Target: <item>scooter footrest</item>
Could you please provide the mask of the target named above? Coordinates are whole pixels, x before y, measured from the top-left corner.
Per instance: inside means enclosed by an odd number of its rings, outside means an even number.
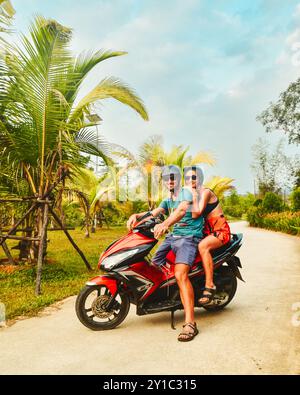
[[[171,309],[180,307],[181,303],[180,301],[162,301],[164,302],[160,302],[153,304],[151,304],[144,306],[144,310],[148,313],[161,311],[165,310],[169,310]]]

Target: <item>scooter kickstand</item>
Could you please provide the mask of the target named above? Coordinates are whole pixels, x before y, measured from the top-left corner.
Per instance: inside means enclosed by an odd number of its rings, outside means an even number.
[[[176,330],[176,327],[174,325],[174,320],[175,310],[171,310],[171,328],[174,330]]]

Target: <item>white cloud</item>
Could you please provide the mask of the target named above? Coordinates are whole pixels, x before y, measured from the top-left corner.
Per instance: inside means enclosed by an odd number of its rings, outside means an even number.
[[[234,28],[237,29],[241,29],[243,25],[240,17],[238,14],[231,14],[217,10],[214,10],[214,14],[218,17],[219,21],[228,27]]]
[[[211,151],[218,159],[217,167],[207,170],[208,174],[217,174],[234,178],[241,193],[252,188],[252,177],[249,166],[251,161],[251,147],[258,137],[264,135],[263,127],[255,120],[257,114],[265,108],[271,100],[276,100],[280,91],[286,88],[289,82],[297,78],[299,69],[291,64],[291,58],[297,51],[294,46],[300,39],[298,26],[286,37],[286,41],[278,34],[271,34],[249,24],[238,14],[229,14],[221,11],[207,12],[202,2],[195,0],[173,0],[142,2],[132,0],[91,2],[88,7],[77,1],[66,13],[57,6],[51,16],[74,28],[73,50],[77,53],[85,49],[109,48],[128,51],[128,55],[108,60],[97,67],[89,77],[84,87],[83,94],[105,76],[115,75],[135,88],[145,102],[150,114],[150,122],[145,122],[129,108],[110,100],[104,101],[100,111],[103,121],[101,131],[109,141],[118,143],[135,152],[140,144],[151,134],[163,134],[166,147],[176,144],[190,145],[192,154],[202,150]],[[265,22],[272,24],[272,20],[265,16]],[[266,137],[275,140],[277,135],[273,134]],[[295,17],[300,13],[300,6],[296,8]]]

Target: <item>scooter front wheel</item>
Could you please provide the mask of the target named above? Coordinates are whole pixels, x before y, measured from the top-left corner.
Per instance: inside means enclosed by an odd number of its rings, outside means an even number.
[[[95,330],[108,330],[117,327],[126,317],[129,311],[130,305],[130,301],[128,296],[121,292],[118,293],[112,305],[109,309],[107,308],[112,296],[107,287],[94,285],[96,286],[85,286],[78,295],[76,301],[76,314],[81,323],[90,329]]]

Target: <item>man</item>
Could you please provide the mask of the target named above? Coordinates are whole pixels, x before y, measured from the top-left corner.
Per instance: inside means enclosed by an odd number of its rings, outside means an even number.
[[[169,198],[173,199],[177,197],[181,189],[181,171],[178,166],[172,165],[164,166],[162,173],[162,179],[169,193]],[[133,227],[136,222],[138,222],[141,217],[147,214],[151,215],[155,217],[159,216],[159,214],[167,214],[165,208],[160,205],[160,206],[154,209],[150,212],[144,212],[136,214],[132,214],[129,218],[127,222],[127,228],[130,229]]]
[[[167,253],[172,249],[176,255],[175,264],[175,275],[178,285],[181,299],[185,313],[185,322],[183,329],[178,338],[179,341],[190,341],[199,333],[194,318],[194,294],[193,287],[189,279],[188,274],[197,254],[197,246],[203,235],[203,219],[201,216],[193,220],[191,209],[193,201],[193,195],[189,190],[184,188],[179,190],[179,186],[181,183],[181,173],[178,167],[174,166],[165,166],[162,175],[164,181],[166,181],[171,195],[167,199],[163,200],[158,208],[152,211],[152,215],[156,216],[162,213],[170,216],[162,223],[154,227],[154,236],[157,238],[161,237],[174,224],[173,232],[168,234],[163,242],[158,249],[152,261],[155,265],[160,266],[165,263]],[[127,225],[131,225],[131,223],[139,218],[134,214],[135,217],[129,219]]]

